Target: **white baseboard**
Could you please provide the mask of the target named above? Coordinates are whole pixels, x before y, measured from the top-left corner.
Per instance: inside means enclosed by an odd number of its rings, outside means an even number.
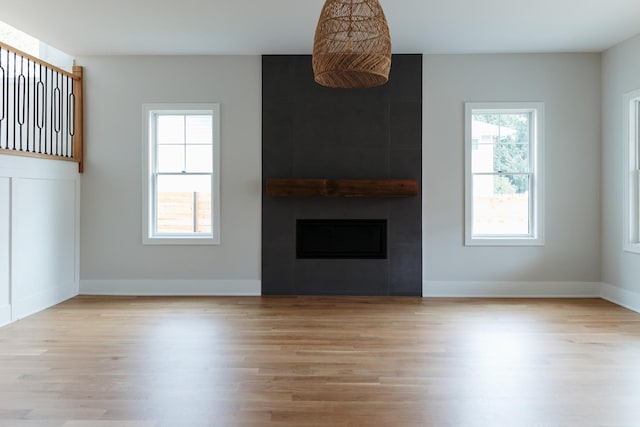
[[[70,289],[54,289],[45,291],[31,295],[23,299],[13,301],[12,308],[12,321],[24,318],[51,307],[76,296],[77,294],[77,286],[73,287]]]
[[[606,284],[602,284],[601,297],[606,300],[639,313],[640,313],[640,293],[627,290],[605,283]]]
[[[155,280],[145,279],[143,280],[80,280],[80,294],[89,295],[126,295],[149,296],[261,296],[261,280]]]
[[[423,297],[482,297],[489,298],[493,297],[518,298],[530,297],[535,298],[560,298],[564,297],[583,298],[598,298],[601,294],[601,282],[506,282],[480,281],[476,282],[446,281],[424,281],[423,286]]]
[[[213,296],[261,296],[261,280],[155,280],[145,279],[143,280],[80,280],[80,294],[89,295],[109,295],[190,296],[194,295]],[[562,297],[595,298],[600,297],[601,283],[596,282],[430,282],[424,281],[423,286],[423,297]]]
[[[11,323],[12,319],[11,312],[11,305],[1,305],[0,308],[0,327],[5,325],[9,323]]]

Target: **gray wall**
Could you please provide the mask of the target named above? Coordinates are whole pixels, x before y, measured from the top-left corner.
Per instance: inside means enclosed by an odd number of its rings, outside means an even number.
[[[640,36],[636,36],[604,52],[602,62],[602,96],[603,100],[602,117],[603,132],[602,141],[602,233],[603,239],[602,262],[602,278],[604,283],[603,296],[640,311],[640,254],[623,252],[623,184],[625,167],[623,157],[623,151],[626,146],[623,134],[623,94],[640,88]]]
[[[214,293],[255,294],[260,292],[260,114],[261,109],[260,58],[256,56],[144,57],[135,56],[113,57],[81,57],[77,61],[85,67],[86,85],[86,158],[82,186],[81,273],[81,291],[93,293],[146,293],[159,294],[190,293],[207,294]],[[166,102],[220,102],[221,120],[221,244],[217,246],[146,246],[142,244],[141,230],[142,214],[142,104]]]
[[[263,183],[269,178],[340,178],[363,179],[408,178],[420,180],[421,175],[422,55],[394,55],[388,84],[379,87],[361,90],[331,89],[314,83],[310,55],[292,56],[263,56]],[[272,198],[263,193],[262,288],[263,294],[368,295],[421,295],[421,197],[399,198]],[[388,259],[347,259],[333,260],[295,259],[296,219],[386,219],[388,228]]]
[[[619,155],[617,113],[623,90],[632,89],[637,82],[637,39],[604,53],[604,78],[606,88],[603,113],[605,138],[602,155],[600,149],[600,54],[427,55],[423,56],[423,179],[422,183],[423,275],[425,294],[558,294],[581,295],[589,284],[600,282],[601,241],[600,236],[600,157],[604,155],[603,196],[605,281],[634,290],[639,276],[633,257],[622,255],[618,209],[621,179],[616,161]],[[81,292],[114,293],[260,293],[261,233],[261,59],[257,56],[215,57],[105,57],[78,58],[86,73],[87,161],[82,183],[81,250]],[[463,247],[463,102],[468,101],[519,101],[523,100],[545,101],[546,113],[545,167],[546,171],[546,246],[537,248]],[[146,247],[141,244],[141,105],[145,102],[220,102],[222,118],[222,244],[217,247]]]
[[[425,295],[544,295],[598,293],[600,277],[600,54],[506,54],[500,55],[424,55],[424,74],[423,225]],[[545,103],[545,143],[543,164],[546,184],[544,206],[545,245],[541,247],[464,247],[464,238],[464,105],[465,101],[541,101]]]

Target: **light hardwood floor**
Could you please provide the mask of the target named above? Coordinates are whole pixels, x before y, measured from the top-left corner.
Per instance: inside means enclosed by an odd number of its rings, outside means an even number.
[[[79,297],[0,329],[0,427],[110,427],[311,426],[640,426],[640,315],[599,299],[573,300],[504,299],[500,300],[434,300],[415,298],[321,297],[233,297],[219,298]]]

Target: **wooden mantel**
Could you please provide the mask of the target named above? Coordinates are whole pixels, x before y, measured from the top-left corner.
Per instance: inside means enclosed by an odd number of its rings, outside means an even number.
[[[330,197],[413,197],[418,195],[419,188],[417,180],[413,179],[292,179],[282,179],[272,178],[266,180],[266,191],[268,196],[277,197],[311,197],[315,196]]]

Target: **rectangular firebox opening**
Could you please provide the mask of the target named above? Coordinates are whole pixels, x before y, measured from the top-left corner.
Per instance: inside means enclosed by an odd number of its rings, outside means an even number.
[[[387,221],[383,219],[298,219],[296,223],[296,255],[298,259],[387,259]]]

